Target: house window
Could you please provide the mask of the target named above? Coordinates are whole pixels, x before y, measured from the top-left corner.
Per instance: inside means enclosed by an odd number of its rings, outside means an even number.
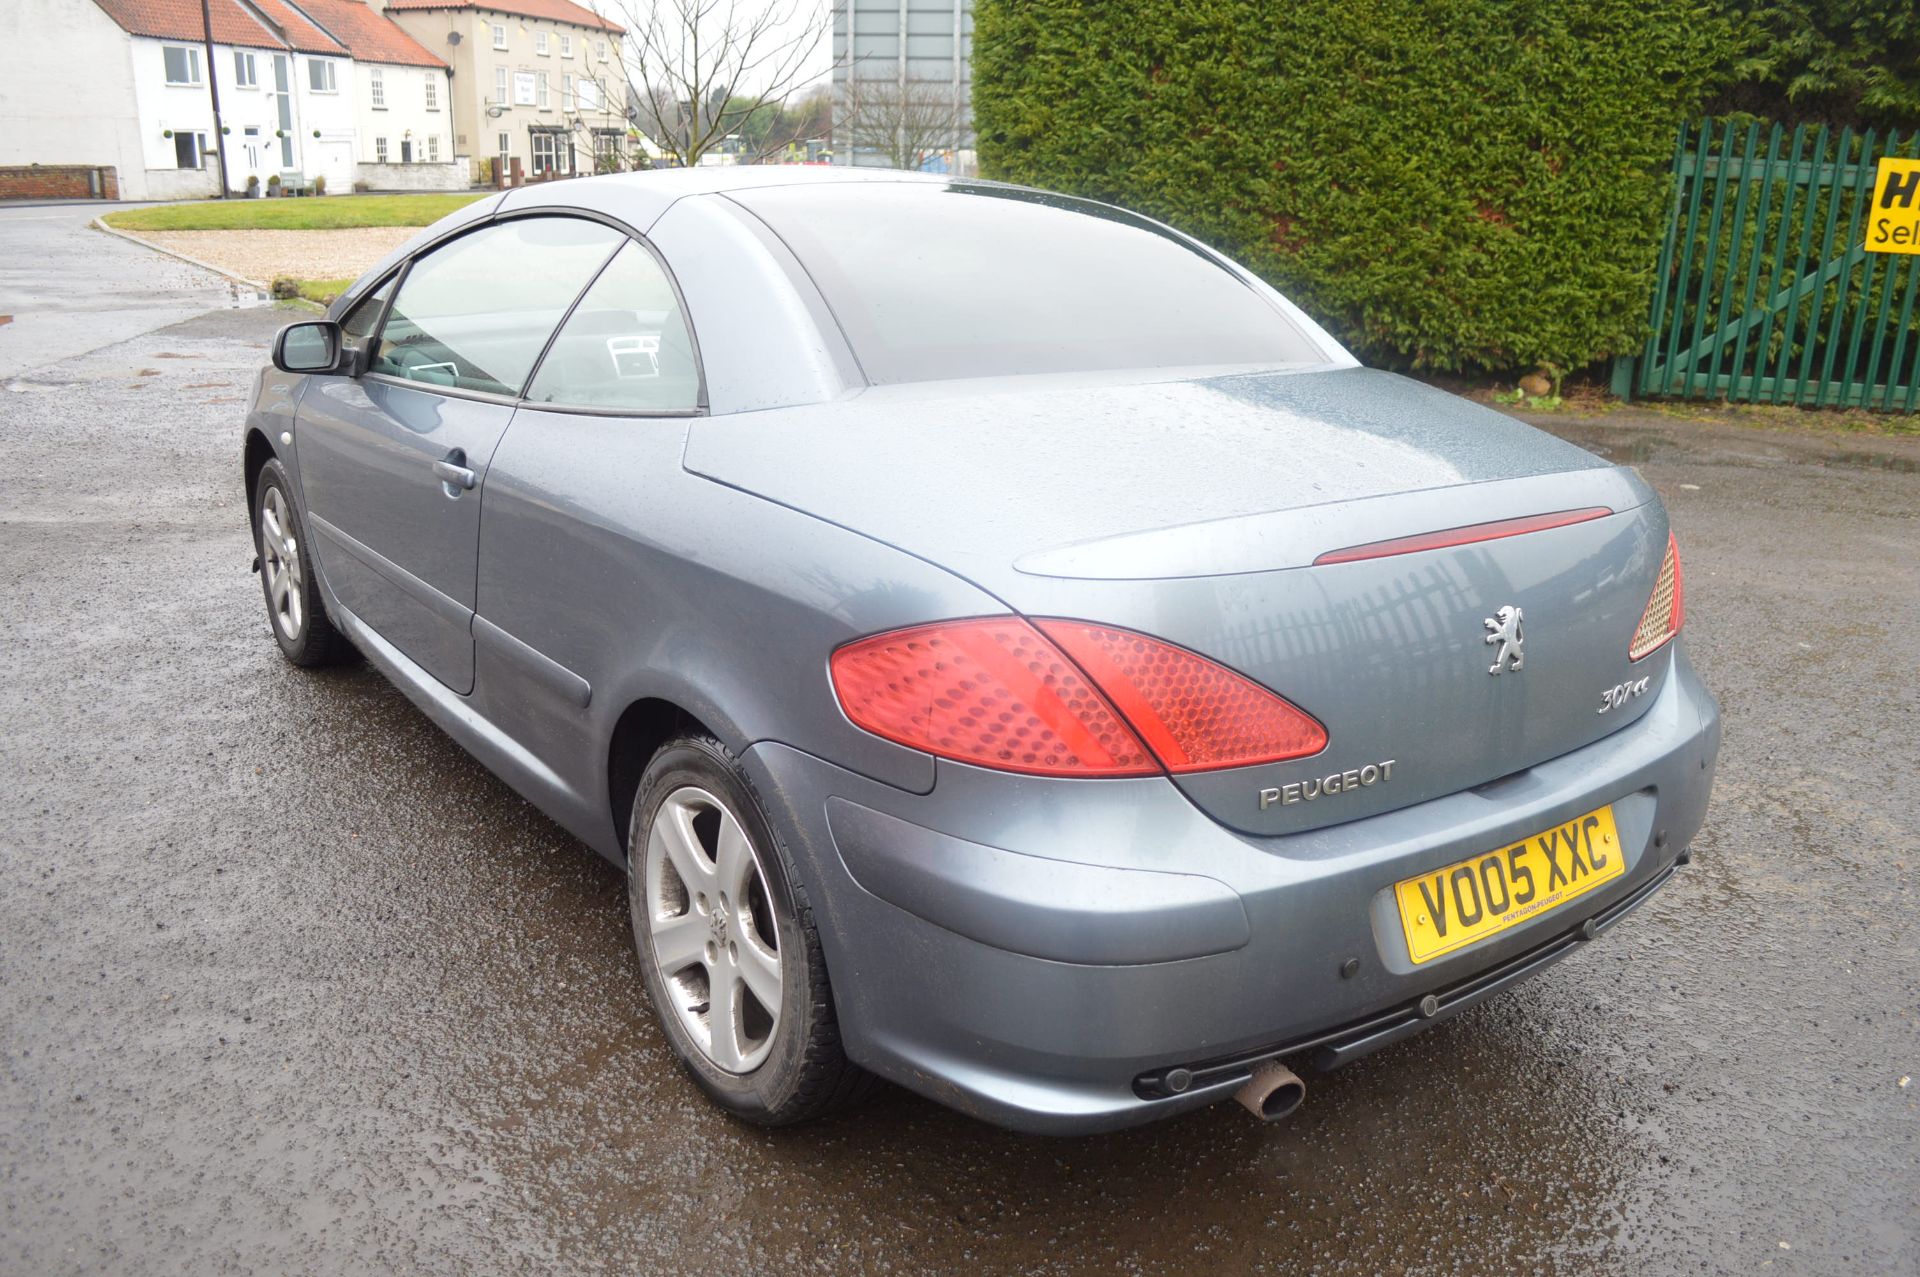
[[[369,69],[371,104],[373,110],[387,110],[384,90],[383,71],[376,66]]]
[[[204,155],[204,142],[200,134],[189,132],[176,132],[173,139],[176,153],[176,167],[180,169],[198,169],[203,167]]]
[[[383,163],[388,162],[388,139],[384,136],[375,138],[375,154],[376,162]]]
[[[258,84],[255,58],[252,53],[236,50],[234,54],[235,80],[237,88],[255,88]]]
[[[542,71],[535,74],[535,106],[541,110],[550,110],[548,74]]]
[[[557,139],[553,133],[544,131],[536,131],[531,136],[532,152],[532,172],[535,177],[550,175],[558,170],[558,154]]]
[[[510,96],[509,83],[509,70],[503,66],[496,67],[494,100],[497,105],[508,105]]]
[[[337,93],[337,77],[335,64],[330,60],[310,59],[308,63],[310,88],[314,93]]]
[[[437,88],[438,82],[433,73],[429,72],[425,81],[425,108],[430,111],[437,111],[439,108]]]
[[[165,46],[163,52],[165,71],[165,82],[170,85],[196,85],[201,84],[200,51],[192,48]],[[181,167],[199,167],[195,164]]]
[[[563,34],[559,36],[560,44],[560,53],[563,58],[573,58],[573,39],[571,35]]]
[[[427,137],[427,160],[436,163],[439,159],[439,136],[435,134]]]
[[[562,96],[561,109],[566,112],[571,112],[575,110],[575,96],[574,77],[570,74],[564,74],[562,82]]]
[[[501,24],[492,24],[491,29],[493,49],[504,50],[508,47],[507,42],[506,27]]]
[[[598,61],[605,62],[608,60],[608,42],[604,40],[595,40],[595,55]]]
[[[498,173],[503,176],[510,171],[511,161],[511,132],[500,132],[497,136]]]
[[[549,56],[549,33],[543,31],[535,34],[535,51],[538,56]]]

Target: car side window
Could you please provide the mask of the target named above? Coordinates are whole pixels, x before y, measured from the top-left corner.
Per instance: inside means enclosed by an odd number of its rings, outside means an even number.
[[[531,402],[647,413],[691,411],[698,407],[700,378],[691,336],[672,284],[653,255],[639,243],[627,242],[590,288],[561,329],[526,394]]]
[[[348,340],[355,343],[364,342],[371,334],[378,322],[386,299],[391,292],[394,277],[390,276],[352,308],[342,320],[342,328]]]
[[[517,395],[562,315],[625,237],[607,225],[578,218],[536,217],[496,223],[448,242],[416,259],[403,280],[380,336],[369,371],[430,385],[505,395]]]

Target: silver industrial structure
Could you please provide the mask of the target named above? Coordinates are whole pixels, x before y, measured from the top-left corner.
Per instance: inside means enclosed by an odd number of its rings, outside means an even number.
[[[973,0],[842,0],[833,7],[833,163],[906,168],[966,175],[976,172],[970,101]]]

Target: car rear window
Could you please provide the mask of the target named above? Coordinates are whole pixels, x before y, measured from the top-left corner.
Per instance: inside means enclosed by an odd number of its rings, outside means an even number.
[[[773,188],[735,192],[731,197],[765,220],[793,251],[820,289],[872,383],[888,383],[1025,374],[1200,366],[1321,362],[1326,354],[1256,289],[1218,261],[1145,219],[1084,201],[985,185],[900,183]]]

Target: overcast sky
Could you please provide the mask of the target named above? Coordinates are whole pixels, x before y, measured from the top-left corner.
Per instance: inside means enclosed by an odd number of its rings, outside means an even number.
[[[793,13],[795,18],[783,27],[783,37],[790,40],[802,38],[813,23],[830,29],[831,10],[828,0],[703,0],[714,5],[718,14],[724,15],[729,5],[744,23],[760,13]],[[652,0],[580,0],[622,26],[633,26],[635,12],[644,12],[651,7]],[[819,41],[807,64],[811,79],[825,82],[833,63],[830,30]],[[750,91],[758,86],[748,84],[736,86],[736,90]],[[685,3],[687,0],[660,0],[665,4]]]

